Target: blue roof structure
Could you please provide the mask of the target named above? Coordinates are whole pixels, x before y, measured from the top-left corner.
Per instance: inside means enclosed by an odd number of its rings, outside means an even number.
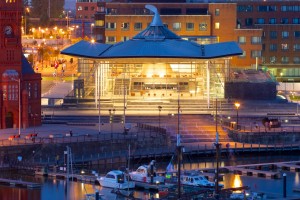
[[[81,41],[61,51],[61,54],[90,58],[99,59],[135,58],[170,58],[193,59],[210,59],[238,55],[242,55],[243,51],[235,41],[203,45],[202,45],[195,42],[184,40],[164,26],[155,7],[151,5],[146,5],[146,8],[150,9],[154,14],[153,20],[147,28],[135,36],[131,39],[127,41],[114,44],[110,44],[94,43],[86,41]]]

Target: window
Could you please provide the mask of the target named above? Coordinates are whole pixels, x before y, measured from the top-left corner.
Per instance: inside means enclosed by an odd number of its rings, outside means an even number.
[[[82,10],[82,6],[78,6],[78,9],[76,10],[81,11]]]
[[[124,30],[129,30],[130,26],[128,25],[131,25],[127,22],[121,24],[121,29]]]
[[[252,58],[261,57],[261,51],[257,50],[252,50],[251,52],[251,56]]]
[[[271,64],[275,64],[277,61],[277,60],[276,56],[272,56],[271,58],[270,56],[270,62]]]
[[[290,63],[289,62],[289,57],[285,56],[284,55],[281,59],[281,63],[284,64]]]
[[[245,58],[246,56],[246,50],[245,52],[244,50],[242,55],[239,55],[239,58]]]
[[[218,16],[220,15],[220,9],[215,9],[215,15]]]
[[[107,14],[109,14],[113,15],[117,14],[117,9],[113,8],[107,8]]]
[[[38,98],[38,84],[36,83],[34,83],[34,98]]]
[[[106,43],[115,43],[116,41],[116,37],[114,36],[109,36],[107,37],[106,38]]]
[[[91,11],[94,11],[95,9],[95,7],[93,5],[91,8]]]
[[[237,11],[240,12],[252,12],[253,10],[253,6],[247,5],[237,5]]]
[[[281,48],[283,51],[287,51],[289,49],[289,45],[285,43],[283,44],[281,44]]]
[[[289,22],[288,18],[282,18],[281,21],[282,24],[288,24]]]
[[[199,26],[199,30],[202,31],[206,31],[207,29],[207,24],[203,22],[204,23],[200,23]]]
[[[142,30],[142,23],[140,22],[136,22],[134,25],[134,30],[137,31],[138,31]]]
[[[193,31],[194,29],[194,23],[186,23],[186,30],[189,31]]]
[[[238,38],[238,42],[241,44],[245,44],[246,42],[246,37],[244,36],[239,36]]]
[[[217,22],[215,24],[215,29],[219,29],[220,28],[220,24],[221,23]]]
[[[254,44],[260,44],[261,42],[261,37],[256,36],[252,36],[254,37],[251,37],[251,43]]]
[[[104,20],[95,20],[95,26],[102,27],[104,26]]]
[[[270,31],[270,38],[273,39],[277,39],[277,32],[275,31]]]
[[[276,18],[270,18],[269,20],[269,24],[276,24]]]
[[[128,36],[122,36],[121,39],[121,41],[126,41],[130,39]]]
[[[177,22],[173,23],[173,29],[174,31],[178,31],[181,30],[181,24],[182,23]]]
[[[300,51],[300,44],[294,44],[294,51]]]
[[[296,31],[294,32],[294,36],[297,40],[298,39],[300,38],[300,31]]]
[[[283,31],[282,34],[282,38],[286,38],[285,39],[289,37],[289,32],[287,31]]]
[[[84,8],[85,11],[88,11],[88,7],[86,5]]]
[[[258,7],[258,11],[261,12],[270,12],[278,10],[277,9],[277,7],[275,6],[270,5],[272,6],[267,6],[261,5],[259,6]]]
[[[300,11],[300,6],[296,5],[292,6],[287,6],[283,5],[282,7],[281,5],[281,11],[284,12],[296,12]]]
[[[263,18],[257,18],[257,24],[265,24],[265,19]]]
[[[270,44],[270,51],[277,51],[277,44]]]
[[[111,30],[115,30],[116,28],[116,23],[111,22],[107,22],[106,25],[106,29]]]
[[[295,64],[299,64],[300,62],[300,57],[297,56],[293,58],[294,65]]]
[[[248,26],[252,26],[253,24],[253,19],[251,18],[246,18],[245,21],[245,25]]]
[[[293,18],[292,21],[293,24],[300,24],[300,18]]]

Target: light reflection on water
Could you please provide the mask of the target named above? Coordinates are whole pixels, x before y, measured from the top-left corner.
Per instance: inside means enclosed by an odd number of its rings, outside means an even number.
[[[22,180],[44,183],[43,184],[41,189],[32,189],[20,188],[5,186],[0,186],[0,199],[3,200],[80,200],[84,199],[86,193],[94,193],[96,189],[101,193],[106,194],[106,199],[110,200],[117,199],[115,194],[110,193],[111,189],[100,187],[99,185],[85,184],[78,182],[69,182],[69,184],[62,180],[46,178],[37,178],[27,177]],[[231,174],[225,174],[223,182],[221,181],[225,188],[229,188],[243,186],[249,186],[253,191],[269,193],[270,194],[275,194],[281,198],[283,191],[283,183],[282,179],[278,179],[260,178],[248,176],[242,176]],[[240,158],[232,156],[229,160],[221,161],[220,166],[245,164],[250,163],[275,162],[295,160],[299,160],[298,156],[286,159],[281,156],[277,158],[273,156],[267,157],[260,157],[258,161],[251,157]],[[300,188],[300,172],[293,173],[284,171],[287,175],[287,196],[300,196],[300,193],[293,192],[294,187]],[[210,168],[215,168],[215,163],[212,159],[210,160],[199,162],[185,163],[183,167],[184,170]],[[140,198],[146,200],[150,199],[150,194],[147,192],[141,191],[137,191],[133,193],[136,198]],[[17,174],[10,174],[9,177],[16,179],[18,179]],[[164,170],[168,163],[165,163],[158,168]]]

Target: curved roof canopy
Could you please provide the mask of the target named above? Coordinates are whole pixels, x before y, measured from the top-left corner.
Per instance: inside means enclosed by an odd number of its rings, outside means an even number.
[[[86,41],[81,41],[61,51],[61,54],[90,58],[101,59],[130,58],[175,58],[204,59],[208,59],[239,55],[243,55],[243,52],[235,41],[203,45],[201,45],[190,41],[184,40],[164,26],[156,8],[150,4],[145,6],[155,14],[150,25],[144,30],[131,39],[127,41],[114,44],[110,44],[94,43]]]

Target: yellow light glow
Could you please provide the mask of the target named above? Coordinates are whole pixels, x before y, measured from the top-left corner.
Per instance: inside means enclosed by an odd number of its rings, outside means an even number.
[[[234,183],[233,184],[234,188],[241,187],[242,187],[242,183],[239,175],[234,175]]]
[[[241,104],[237,102],[234,104],[237,109],[239,109],[240,105]]]

